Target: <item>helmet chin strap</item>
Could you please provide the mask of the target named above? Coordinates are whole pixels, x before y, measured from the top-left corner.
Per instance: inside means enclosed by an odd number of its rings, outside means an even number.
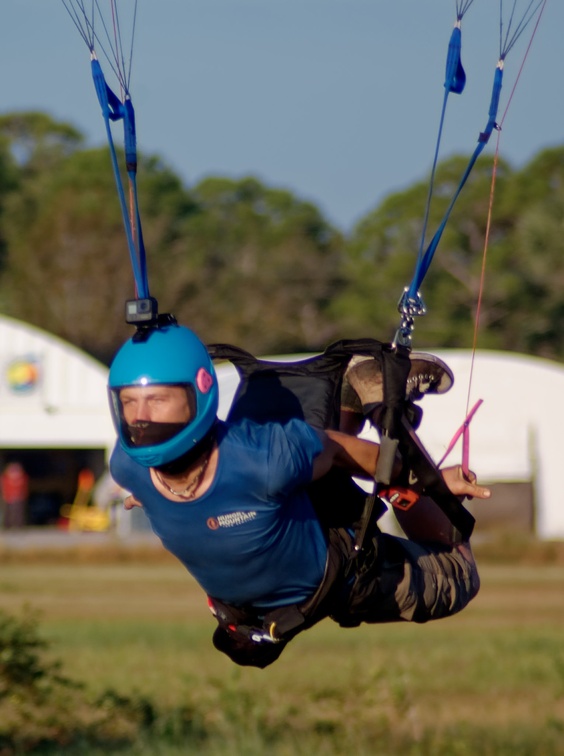
[[[168,475],[177,475],[184,472],[198,461],[201,457],[210,452],[215,441],[216,433],[216,422],[210,430],[195,446],[179,457],[167,463],[154,467],[154,469],[163,474]]]

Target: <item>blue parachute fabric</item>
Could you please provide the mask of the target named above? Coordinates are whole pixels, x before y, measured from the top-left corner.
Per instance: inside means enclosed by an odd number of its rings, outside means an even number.
[[[128,247],[138,298],[149,298],[149,292],[146,263],[146,258],[138,206],[137,187],[136,182],[137,160],[135,121],[134,108],[128,95],[123,103],[107,84],[98,60],[93,56],[91,62],[92,77],[104,119],[112,164],[125,230]],[[126,167],[133,193],[134,207],[134,221],[135,235],[132,229],[111,128],[111,122],[123,120]]]

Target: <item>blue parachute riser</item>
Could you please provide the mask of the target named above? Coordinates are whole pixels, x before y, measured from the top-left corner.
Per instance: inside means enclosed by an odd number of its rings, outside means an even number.
[[[421,269],[425,261],[424,249],[436,174],[449,94],[463,94],[466,82],[466,76],[461,57],[462,40],[461,23],[463,17],[474,0],[457,0],[456,5],[457,14],[456,21],[449,40],[445,70],[444,95],[426,203],[418,252],[415,281],[417,277],[417,271]],[[415,287],[415,294],[411,293],[414,287],[406,288],[397,308],[402,315],[402,322],[396,334],[395,341],[406,347],[411,348],[411,332],[413,328],[413,317],[425,314],[426,310],[418,291],[418,287]]]
[[[423,259],[424,247],[428,224],[436,172],[448,101],[450,93],[459,94],[463,92],[466,82],[466,76],[461,59],[461,49],[462,37],[460,24],[462,15],[460,13],[451,34],[448,47],[444,86],[445,90],[431,174],[418,253],[418,263]]]
[[[412,282],[407,290],[407,299],[416,300],[423,280],[428,270],[453,208],[476,162],[489,140],[493,131],[497,126],[497,117],[503,81],[503,61],[500,60],[495,71],[487,124],[484,130],[480,133],[477,145],[470,159],[453,197],[437,230],[426,250],[422,258],[418,261]]]
[[[423,254],[429,216],[447,99],[450,92],[461,93],[464,88],[466,77],[461,61],[461,40],[460,21],[474,0],[456,0],[457,20],[449,42],[445,80],[445,93],[439,131],[432,169],[415,272],[410,285],[405,289],[398,305],[398,310],[401,315],[401,322],[395,338],[396,342],[410,348],[414,317],[425,314],[426,309],[420,293],[421,284],[428,270],[453,208],[478,158],[489,140],[494,129],[498,128],[497,116],[503,80],[504,63],[506,56],[529,25],[537,18],[537,25],[548,0],[528,0],[526,8],[520,17],[517,17],[517,0],[512,4],[508,22],[504,31],[503,2],[500,0],[500,48],[498,62],[495,72],[486,128],[480,133],[477,145],[444,216],[434,236]]]
[[[112,164],[124,225],[137,294],[140,299],[150,298],[146,265],[146,259],[138,203],[136,175],[137,171],[137,159],[135,117],[133,105],[127,93],[123,103],[107,84],[99,62],[93,51],[91,57],[91,68],[93,81],[104,119]],[[133,219],[130,218],[110,123],[123,120],[126,167],[133,197]]]
[[[464,89],[466,81],[466,75],[461,60],[461,32],[460,21],[458,20],[451,34],[448,49],[445,80],[445,100],[449,93],[461,94]]]

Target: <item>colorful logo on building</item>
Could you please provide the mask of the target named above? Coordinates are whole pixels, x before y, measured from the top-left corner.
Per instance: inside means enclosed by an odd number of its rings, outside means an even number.
[[[38,360],[34,357],[26,356],[11,361],[7,366],[5,370],[5,377],[7,385],[10,391],[16,394],[23,395],[32,393],[37,387],[40,373]]]

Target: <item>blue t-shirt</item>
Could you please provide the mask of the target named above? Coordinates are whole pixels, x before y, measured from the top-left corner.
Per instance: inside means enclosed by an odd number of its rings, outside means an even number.
[[[113,478],[140,501],[154,531],[167,549],[179,559],[209,595],[229,603],[267,608],[300,602],[312,595],[321,582],[326,561],[327,541],[304,487],[311,481],[313,460],[322,451],[322,443],[313,428],[298,419],[283,425],[272,423],[261,425],[246,420],[236,424],[220,423],[218,434],[218,464],[213,482],[205,494],[191,502],[174,502],[161,495],[152,483],[149,470],[132,460],[118,444],[114,450],[110,465]]]

